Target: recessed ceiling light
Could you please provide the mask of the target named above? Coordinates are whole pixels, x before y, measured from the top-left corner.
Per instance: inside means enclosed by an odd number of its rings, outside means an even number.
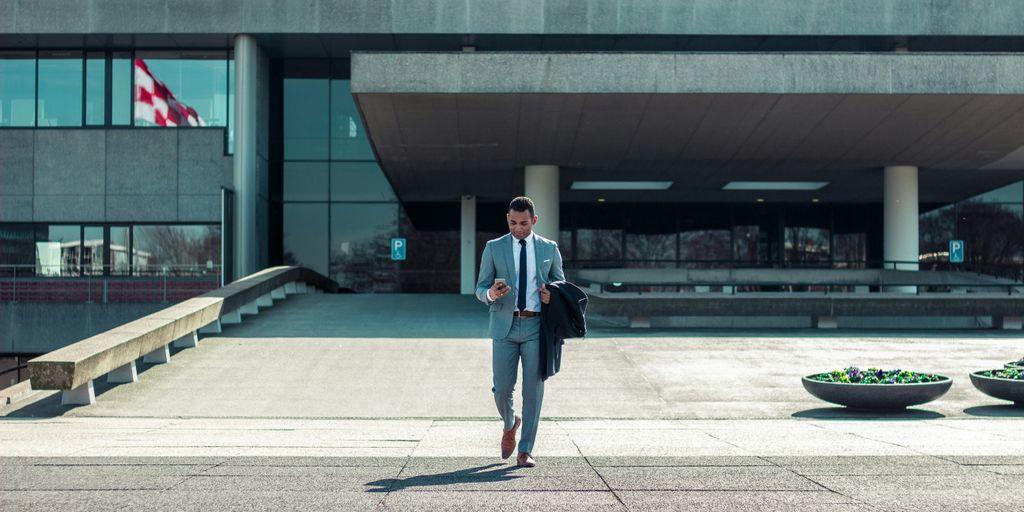
[[[757,197],[756,202],[761,203],[763,203],[765,201],[764,198],[758,198]]]
[[[605,202],[605,198],[598,198],[597,201],[600,202]]]
[[[814,203],[818,203],[819,201],[819,199],[817,198],[813,198],[810,200]]]
[[[733,181],[726,184],[722,190],[819,190],[827,185],[830,182],[813,182],[791,181]]]
[[[673,183],[673,181],[574,181],[571,186],[571,190],[667,190]]]

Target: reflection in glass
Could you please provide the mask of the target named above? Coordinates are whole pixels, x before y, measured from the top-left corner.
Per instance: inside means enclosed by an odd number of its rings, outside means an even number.
[[[563,262],[574,259],[572,236],[572,230],[561,230],[559,234],[558,247],[561,256],[563,260]]]
[[[284,80],[284,159],[289,160],[328,160],[328,142],[329,120],[327,111],[329,98],[328,79],[319,79],[288,78]]]
[[[458,203],[409,203],[399,209],[399,236],[405,238],[408,246],[416,249],[406,252],[406,259],[395,264],[398,269],[399,285],[396,291],[404,293],[460,293],[460,207]],[[410,215],[415,216],[417,223],[413,223]]]
[[[861,233],[837,233],[833,235],[834,252],[833,257],[833,268],[865,268],[868,257],[867,252],[867,233],[859,232]]]
[[[132,255],[133,273],[137,275],[158,274],[177,274],[191,275],[216,272],[215,267],[219,264],[221,233],[219,225],[137,225],[132,227],[133,235]]]
[[[332,80],[330,84],[331,104],[330,122],[331,144],[331,160],[371,160],[375,159],[353,99],[349,80]]]
[[[397,292],[397,262],[391,260],[390,251],[391,238],[396,237],[398,230],[398,203],[357,204],[340,203],[331,205],[330,241],[330,276],[342,286],[358,291]],[[421,248],[408,246],[407,253]]]
[[[921,270],[944,268],[948,263],[948,255],[949,241],[955,238],[956,206],[953,204],[926,212],[919,215],[919,246]]]
[[[83,64],[81,52],[41,52],[38,64],[38,127],[66,126],[82,126]]]
[[[622,257],[622,239],[623,233],[621,229],[601,229],[579,228],[577,232],[577,259],[583,261],[593,261],[594,263],[607,262],[611,264],[618,264]]]
[[[328,164],[324,162],[284,162],[283,167],[283,200],[288,201],[324,201],[328,199]]]
[[[51,225],[41,232],[36,241],[36,274],[43,276],[77,276],[79,272],[79,257],[81,245],[81,227],[77,225]]]
[[[786,226],[785,231],[785,239],[784,243],[785,253],[785,261],[793,263],[817,263],[830,262],[830,231],[825,228],[806,226]]]
[[[106,61],[103,53],[89,53],[86,62],[86,125],[103,125],[105,121],[106,87]]]
[[[228,81],[228,66],[225,52],[137,52],[136,57],[143,60],[154,77],[163,82],[179,102],[195,109],[206,126],[227,126],[228,110],[227,85]],[[136,124],[142,126],[151,126],[154,124],[136,116]]]
[[[996,189],[976,196],[967,201],[973,202],[996,203],[1021,203],[1024,199],[1024,182],[1018,181]]]
[[[83,274],[96,275],[102,275],[104,263],[104,246],[103,227],[99,226],[87,226],[83,228],[84,234],[81,255],[81,265]]]
[[[676,237],[674,233],[626,233],[626,268],[673,268],[676,264]]]
[[[326,203],[284,203],[283,208],[283,261],[285,265],[299,265],[304,266],[324,275],[329,275],[328,270],[328,208]]]
[[[109,230],[110,242],[109,241],[110,265],[111,266],[110,275],[128,275],[129,271],[129,226],[111,226]]]
[[[331,200],[336,201],[395,201],[396,197],[389,182],[376,162],[333,162],[330,167],[331,171]]]
[[[0,224],[0,265],[19,265],[17,270],[20,275],[27,275],[31,273],[31,269],[20,266],[31,267],[35,262],[35,227],[31,224]],[[15,273],[13,268],[1,268],[0,273],[8,275]]]
[[[761,262],[759,255],[759,240],[761,236],[759,225],[735,225],[733,229],[734,253],[734,258],[741,267],[744,264],[757,264]]]
[[[1024,259],[1024,209],[1021,204],[998,204],[971,202],[960,203],[957,212],[957,236],[964,241],[964,261],[973,265],[977,270],[988,274],[1019,278],[1020,267]]]
[[[133,71],[131,57],[129,53],[112,53],[111,70],[111,124],[119,126],[131,125],[131,119],[133,102],[131,92],[132,75]]]
[[[35,122],[36,62],[34,52],[0,52],[0,126],[33,126]]]

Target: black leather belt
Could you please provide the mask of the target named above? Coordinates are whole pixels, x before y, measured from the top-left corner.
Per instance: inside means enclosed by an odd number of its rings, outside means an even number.
[[[521,311],[519,310],[513,310],[513,317],[535,317],[541,314],[538,312],[526,310]]]

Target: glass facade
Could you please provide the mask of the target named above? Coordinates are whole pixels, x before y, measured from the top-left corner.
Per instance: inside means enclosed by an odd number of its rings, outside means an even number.
[[[226,51],[202,52],[135,52],[135,59],[143,61],[154,77],[163,83],[173,94],[177,101],[194,109],[202,120],[205,126],[228,126],[228,80],[229,69]],[[154,124],[136,111],[135,124],[139,126],[154,126]]]
[[[0,127],[157,126],[144,116],[134,116],[133,84],[135,77],[134,58],[143,61],[154,77],[164,83],[179,102],[195,109],[205,126],[227,127],[227,142],[229,154],[233,149],[231,102],[233,98],[233,63],[229,51],[165,51],[161,52],[50,50],[44,51],[0,51]]]
[[[921,214],[919,226],[921,268],[926,269],[962,269],[1015,279],[1024,279],[1024,182],[1016,182],[995,190],[952,204],[931,209]],[[962,240],[964,244],[964,264],[949,264],[949,244],[950,240]]]
[[[38,64],[37,127],[62,127],[83,125],[83,61],[81,52],[40,52]]]
[[[445,219],[438,223],[413,223],[402,206],[376,161],[351,94],[348,59],[284,61],[280,79],[282,122],[277,168],[280,172],[281,230],[282,259],[285,264],[302,264],[333,278],[344,288],[361,292],[433,291],[458,292],[458,206],[416,205],[417,211],[435,211]],[[390,253],[391,238],[407,238],[407,260],[392,260]]]
[[[192,225],[169,224],[163,225],[102,225],[2,223],[0,227],[0,271],[7,275],[14,272],[13,266],[17,266],[18,275],[33,275],[45,277],[71,277],[83,275],[195,275],[219,273],[221,246],[221,225],[208,224]]]
[[[85,121],[86,126],[105,126],[106,106],[106,62],[105,55],[101,52],[90,52],[86,58],[85,107],[86,114]]]
[[[36,60],[35,52],[0,52],[0,126],[11,127],[30,127],[35,125],[36,77]]]

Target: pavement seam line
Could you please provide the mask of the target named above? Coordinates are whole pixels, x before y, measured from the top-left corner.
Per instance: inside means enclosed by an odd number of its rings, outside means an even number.
[[[559,421],[557,424],[566,434],[566,436],[570,441],[579,454],[589,467],[601,481],[605,485],[607,489],[620,504],[624,510],[629,511],[630,509],[614,489],[613,490],[604,477],[591,462],[587,456],[582,453],[582,451],[567,429],[563,427]]]
[[[394,489],[396,484],[401,477],[411,461],[413,454],[422,442],[424,435],[416,443],[416,444],[405,458],[404,463],[390,483],[387,490],[377,503],[375,508],[382,509],[385,507],[385,501]],[[431,420],[430,424],[426,427],[425,431],[428,432],[434,426],[435,420]]]
[[[867,504],[867,503],[830,488],[815,480],[796,472],[790,468],[779,464],[767,457],[756,455],[752,455],[758,459],[768,463],[768,464],[782,469],[823,489],[858,503]],[[705,431],[704,434],[712,438],[741,450],[747,451],[740,446]]]

